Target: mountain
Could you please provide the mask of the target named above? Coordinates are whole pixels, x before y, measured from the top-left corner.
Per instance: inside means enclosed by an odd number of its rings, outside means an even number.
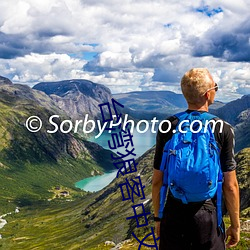
[[[9,79],[2,76],[0,76],[0,85],[3,84],[13,84]]]
[[[246,148],[237,153],[235,158],[237,163],[237,178],[239,183],[240,189],[240,200],[241,210],[248,208],[248,213],[246,214],[249,218],[250,214],[250,188],[249,190],[250,184],[250,148]]]
[[[101,118],[100,113],[100,109],[98,105],[106,102],[110,102],[112,97],[109,89],[103,85],[94,83],[87,80],[74,79],[72,80],[68,80],[56,82],[43,82],[39,83],[33,87],[33,89],[42,91],[51,97],[53,101],[57,104],[57,106],[68,114],[68,116],[74,119],[81,119],[87,114],[89,115],[89,119],[94,119]]]
[[[228,122],[233,126],[234,126],[236,143],[235,146],[235,151],[237,152],[242,149],[246,147],[250,147],[250,114],[249,116],[250,110],[250,95],[245,95],[238,99],[230,102],[218,109],[211,112]]]
[[[119,94],[115,94],[113,95],[117,100],[122,102],[123,104],[128,106],[134,110],[145,110],[149,111],[152,110],[156,111],[160,113],[164,113],[166,109],[175,110],[179,108],[184,108],[186,107],[186,103],[185,99],[182,94],[177,94],[173,92],[169,91],[137,91],[135,92],[123,93]]]
[[[150,119],[155,116],[159,119],[163,119],[167,116],[171,114],[176,113],[186,108],[187,106],[186,102],[183,95],[179,94],[169,91],[137,91],[135,92],[124,93],[118,94],[113,94],[114,98],[124,105],[132,110],[131,113],[132,116],[143,119]]]
[[[40,91],[34,90],[22,84],[0,84],[0,179],[2,194],[0,198],[0,212],[5,211],[14,206],[28,204],[49,198],[53,195],[49,190],[56,186],[62,186],[74,189],[74,183],[93,174],[100,174],[114,168],[110,159],[110,151],[104,149],[97,144],[86,141],[82,135],[70,133],[64,133],[59,130],[55,133],[48,133],[47,130],[54,130],[54,126],[49,121],[49,117],[56,114],[60,118],[53,120],[59,127],[64,119],[69,119],[67,115],[55,105],[54,101],[44,93]],[[43,124],[41,131],[34,133],[30,132],[26,127],[26,120],[31,116],[39,116]],[[37,123],[33,123],[32,126],[37,126]]]
[[[213,112],[216,114],[216,115],[228,122],[232,125],[235,126],[238,122],[238,120],[237,119],[241,112],[250,108],[250,93],[249,95],[245,95],[241,97],[242,98],[230,102]]]
[[[101,119],[100,109],[98,105],[107,102],[111,102],[112,97],[125,106],[122,111],[125,114],[130,115],[128,116],[136,121],[143,119],[151,119],[156,116],[159,119],[163,119],[172,114],[186,109],[187,105],[183,95],[168,91],[148,91],[132,92],[112,95],[109,89],[103,85],[94,83],[88,80],[75,79],[71,80],[67,80],[56,82],[40,82],[32,88],[34,89],[42,91],[51,97],[57,105],[60,108],[66,112],[71,118],[76,120],[88,114],[90,119]],[[223,106],[224,104],[220,102],[216,102],[210,108],[214,110]]]
[[[150,226],[154,226],[151,193],[152,171],[154,148],[148,151],[137,160],[137,172],[117,178],[101,191],[92,193],[80,192],[73,187],[76,181],[90,176],[92,172],[96,174],[112,169],[113,163],[110,156],[110,151],[104,150],[96,144],[85,141],[83,135],[58,132],[54,134],[48,134],[47,130],[52,128],[47,119],[52,115],[57,114],[61,117],[55,121],[58,125],[65,119],[69,119],[70,109],[66,112],[60,109],[58,104],[52,96],[64,98],[72,93],[71,97],[84,95],[84,90],[80,91],[71,89],[62,94],[60,88],[69,87],[61,86],[56,94],[47,95],[43,92],[21,85],[2,83],[0,87],[0,181],[1,185],[0,214],[12,211],[16,206],[20,206],[20,212],[6,216],[7,223],[1,230],[0,246],[4,249],[56,249],[60,250],[67,249],[108,249],[103,242],[110,240],[116,243],[132,238],[132,231],[141,238],[150,232]],[[249,202],[249,149],[244,149],[236,155],[238,176],[241,190],[241,208],[248,216]],[[134,203],[130,200],[122,201],[120,186],[126,182],[126,177],[130,181],[140,175],[144,187],[145,200],[135,197]],[[141,228],[136,228],[136,221],[125,219],[134,215],[131,205],[143,203],[147,212],[152,212],[149,216],[149,225]],[[37,133],[30,133],[25,126],[26,119],[33,115],[39,116],[43,122],[43,128]],[[247,129],[249,118],[248,108],[244,108],[236,114],[236,128],[239,123],[242,132]],[[87,88],[88,98],[85,104],[94,105],[92,99],[97,98]],[[139,249],[129,242],[125,249]],[[71,193],[69,198],[60,198],[61,191],[65,194]],[[249,234],[244,234],[240,239],[249,238]],[[242,249],[247,249],[247,247],[241,243]],[[79,105],[80,112],[84,112]],[[95,115],[95,111],[91,115]]]
[[[68,80],[57,82],[45,82],[37,84],[32,88],[42,91],[50,96],[56,105],[66,113],[70,118],[75,120],[84,118],[87,113],[90,119],[101,119],[100,109],[98,105],[110,101],[112,97],[110,90],[103,85],[94,83],[86,80],[74,79],[76,80]],[[168,91],[143,91],[139,92],[132,92],[113,95],[116,100],[125,106],[122,112],[129,115],[129,118],[136,121],[144,119],[148,119],[149,120],[155,117],[160,120],[165,118],[175,113],[185,110],[187,105],[183,95]],[[210,112],[230,123],[235,127],[236,143],[236,152],[246,147],[250,146],[250,140],[245,135],[250,133],[249,119],[244,119],[250,108],[250,95],[246,95],[241,98],[225,104],[217,101],[209,108]]]
[[[107,102],[111,102],[111,98],[114,97],[117,101],[125,106],[122,112],[129,115],[129,118],[136,121],[144,119],[150,120],[156,117],[160,120],[165,118],[175,113],[185,110],[187,106],[186,102],[182,94],[177,94],[170,91],[145,91],[124,93],[111,95],[111,93],[109,89],[103,85],[94,83],[86,80],[74,79],[76,80],[68,80],[57,82],[45,82],[37,84],[32,88],[42,91],[51,97],[58,107],[64,111],[70,118],[75,120],[84,118],[87,113],[90,119],[101,119],[100,109],[98,105]],[[236,142],[236,152],[245,147],[250,146],[250,142],[245,135],[250,133],[249,128],[249,119],[244,120],[245,114],[250,107],[250,95],[246,95],[239,99],[233,101],[225,104],[216,100],[209,108],[210,112],[214,114],[235,126]]]
[[[213,112],[213,110],[216,110],[223,107],[223,106],[226,104],[220,101],[213,101],[215,102],[211,105],[209,107],[210,112]]]
[[[171,91],[137,91],[135,92],[124,93],[118,94],[113,94],[114,98],[124,105],[125,107],[129,108],[130,115],[138,119],[151,119],[156,116],[159,119],[164,119],[172,114],[180,112],[187,109],[187,104],[185,99],[182,94],[177,94]],[[210,107],[211,110],[215,110],[223,106],[225,104],[217,101],[212,105]]]
[[[235,134],[236,140],[235,151],[237,152],[242,149],[248,147],[250,147],[250,108],[248,108],[240,113],[237,118],[236,120],[237,124],[235,126]]]

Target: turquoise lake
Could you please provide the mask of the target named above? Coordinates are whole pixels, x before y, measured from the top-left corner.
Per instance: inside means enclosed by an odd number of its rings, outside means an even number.
[[[109,184],[115,177],[116,179],[116,174],[117,170],[112,172],[103,174],[104,175],[91,177],[78,181],[75,185],[76,187],[84,190],[92,192],[101,190],[103,188]],[[133,151],[136,155],[135,159],[136,158],[140,156],[144,153],[154,145],[155,145],[156,135],[156,133],[152,133],[149,129],[147,132],[143,133],[138,133],[135,129],[133,133],[133,138],[132,138],[135,150]],[[99,138],[95,139],[93,135],[89,140],[98,144],[107,149],[109,149],[108,144],[108,140],[111,140],[111,135],[112,134],[107,131],[105,131]],[[121,148],[119,148],[119,151],[122,152]],[[117,150],[113,151],[116,152]]]

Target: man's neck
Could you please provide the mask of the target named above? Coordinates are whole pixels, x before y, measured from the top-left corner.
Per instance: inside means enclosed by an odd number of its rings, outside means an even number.
[[[208,104],[206,103],[203,105],[192,104],[188,103],[188,109],[191,110],[204,111],[208,112]]]

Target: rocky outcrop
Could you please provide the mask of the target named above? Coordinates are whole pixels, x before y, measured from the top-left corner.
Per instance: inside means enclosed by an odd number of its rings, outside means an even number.
[[[228,103],[222,107],[216,110],[214,113],[215,114],[226,121],[233,125],[233,126],[237,124],[238,123],[237,119],[241,112],[250,108],[250,94],[248,95],[246,95],[242,96],[242,98],[232,101]]]
[[[240,190],[240,205],[241,211],[245,209],[250,207],[250,148],[246,148],[237,153],[236,157],[237,167],[237,176],[239,184]],[[248,216],[250,215],[249,213]]]
[[[67,115],[74,119],[82,119],[87,113],[90,119],[101,118],[100,109],[98,105],[106,102],[110,102],[112,97],[109,89],[103,85],[94,83],[90,81],[77,79],[74,80],[68,80],[56,82],[43,82],[36,85],[32,88],[34,89],[42,91],[51,96],[51,97],[58,107],[67,113]]]
[[[240,113],[237,118],[236,121],[237,123],[235,127],[235,135],[236,139],[235,152],[237,152],[242,149],[248,147],[250,147],[250,108],[248,108]]]
[[[0,76],[0,85],[3,84],[13,84],[9,79],[2,76]]]

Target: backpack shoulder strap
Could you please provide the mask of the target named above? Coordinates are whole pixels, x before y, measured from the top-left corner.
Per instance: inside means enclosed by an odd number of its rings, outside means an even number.
[[[185,112],[181,112],[174,115],[176,117],[179,119],[179,122],[183,120],[189,115],[188,112],[184,111]]]
[[[186,111],[182,112],[181,112],[174,115],[176,117],[180,120],[178,121],[184,120],[188,115],[192,113],[191,111],[191,113],[189,113]],[[209,120],[213,119],[214,118],[218,118],[217,116],[212,114],[208,112],[205,112],[201,114],[204,119]],[[197,112],[198,111],[193,111],[193,112]]]
[[[202,112],[202,117],[206,120],[210,120],[214,118],[216,118],[218,117],[208,112],[204,112],[203,114]]]
[[[222,189],[223,175],[220,164],[219,167],[218,180],[217,193],[217,197],[216,201],[217,209],[217,225],[222,231],[222,232],[224,231],[222,225]],[[210,120],[218,117],[210,113],[206,112],[202,114],[204,119],[206,120]]]

